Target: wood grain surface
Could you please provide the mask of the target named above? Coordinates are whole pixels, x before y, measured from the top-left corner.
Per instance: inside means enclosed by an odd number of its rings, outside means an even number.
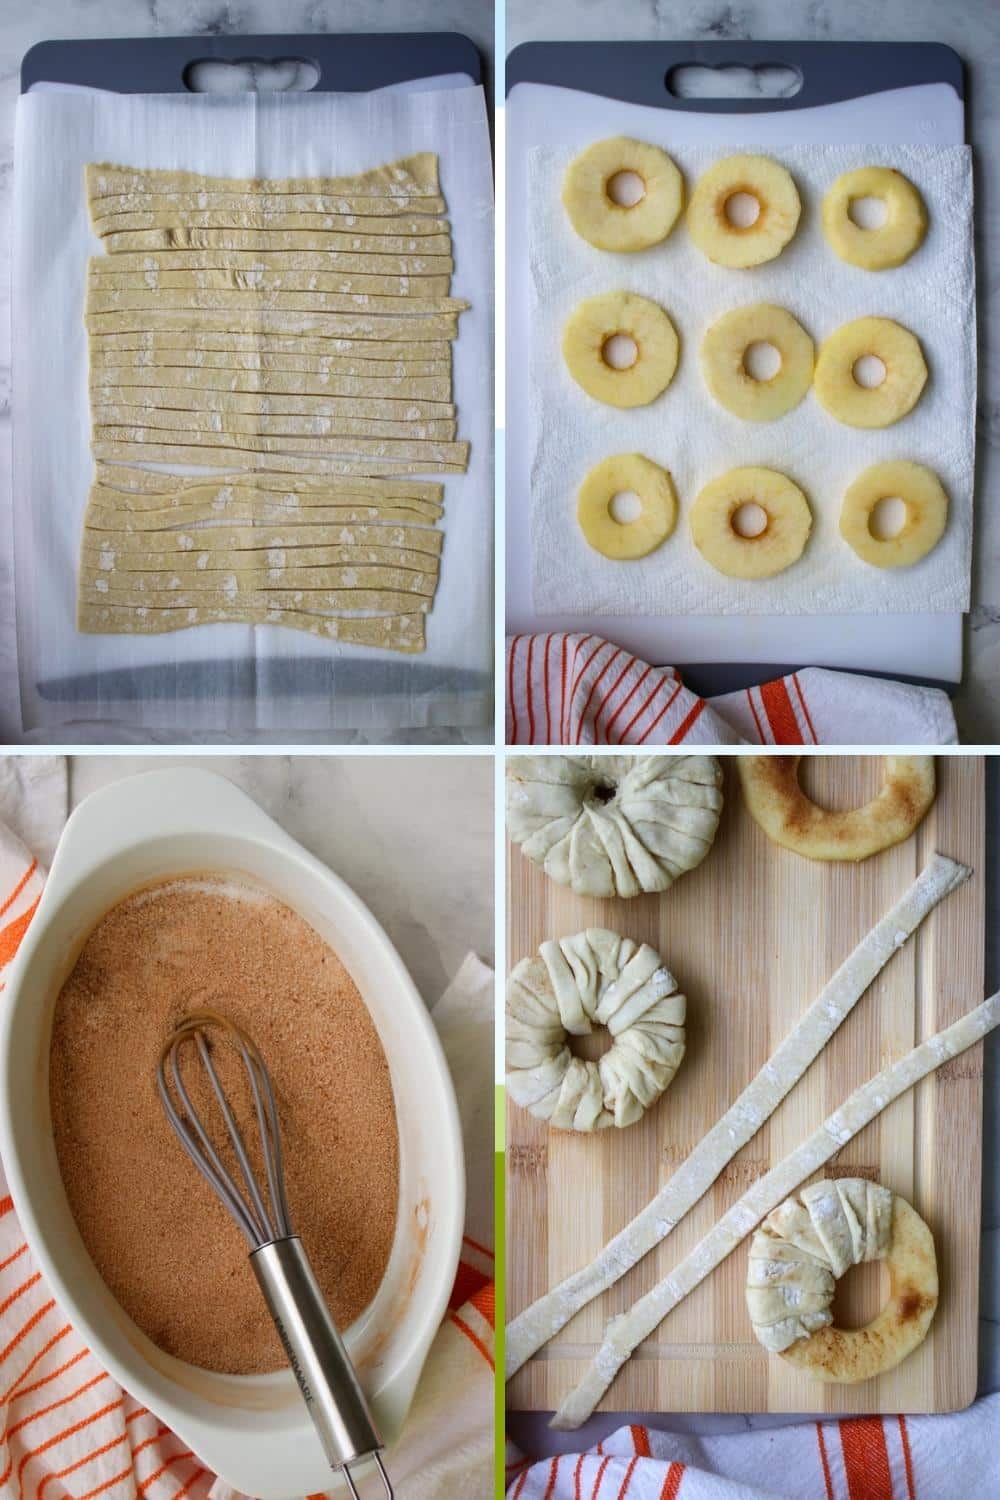
[[[798,1145],[847,1094],[920,1040],[966,1013],[983,999],[984,897],[984,791],[982,758],[941,756],[937,799],[914,837],[859,865],[814,864],[771,843],[747,814],[732,759],[724,759],[726,804],[716,843],[706,860],[665,894],[626,901],[584,899],[551,881],[512,846],[509,851],[509,962],[534,952],[542,941],[598,924],[658,947],[688,998],[687,1054],[671,1088],[636,1126],[591,1137],[551,1130],[511,1103],[507,1123],[507,1304],[509,1317],[590,1259],[650,1198],[760,1067],[860,939],[903,893],[935,849],[973,866],[973,878],[937,908],[878,978],[802,1081],[680,1226],[622,1281],[580,1313],[507,1387],[510,1409],[551,1411],[582,1374],[608,1317],[623,1311],[667,1273],[757,1177]],[[982,1046],[949,1063],[888,1109],[841,1152],[825,1173],[869,1176],[907,1197],[932,1226],[939,1260],[942,1298],[930,1335],[921,1348],[892,1373],[858,1386],[832,1386],[806,1380],[755,1342],[744,1303],[746,1247],[742,1246],[660,1325],[620,1374],[599,1409],[644,1412],[937,1412],[963,1408],[975,1394],[982,1139]],[[800,768],[804,787],[822,806],[856,806],[875,793],[882,773],[878,756],[804,757]],[[858,1326],[875,1314],[885,1294],[884,1270],[874,1265],[853,1268],[839,1283],[834,1315],[841,1326]],[[603,1031],[580,1041],[581,1055],[598,1056],[606,1044]]]

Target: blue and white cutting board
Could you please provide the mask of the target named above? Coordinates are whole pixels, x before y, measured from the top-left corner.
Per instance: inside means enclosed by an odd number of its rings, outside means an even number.
[[[641,137],[650,106],[670,112],[670,138],[678,145],[731,145],[737,135],[777,151],[788,144],[962,144],[966,138],[962,63],[951,49],[933,44],[849,43],[532,43],[515,50],[507,60],[506,152],[507,156],[506,604],[508,633],[566,630],[602,633],[646,660],[695,668],[693,683],[703,692],[726,690],[764,680],[782,669],[814,665],[907,677],[948,687],[959,683],[962,671],[962,618],[961,614],[749,617],[539,615],[532,604],[530,560],[532,417],[526,368],[531,336],[528,255],[528,152],[537,145],[578,150],[604,136],[627,133]],[[664,83],[670,70],[682,65],[755,67],[774,63],[800,70],[803,87],[792,98],[678,99]]]

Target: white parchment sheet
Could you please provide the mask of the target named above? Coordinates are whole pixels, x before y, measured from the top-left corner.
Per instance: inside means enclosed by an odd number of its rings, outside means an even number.
[[[302,94],[144,96],[55,89],[32,92],[18,101],[15,165],[13,320],[14,410],[14,553],[22,712],[25,730],[83,719],[114,720],[149,728],[238,732],[459,726],[486,722],[491,717],[493,464],[492,353],[492,165],[482,89],[447,78],[440,87],[384,90],[362,95]],[[76,576],[82,521],[92,476],[84,307],[87,259],[101,249],[88,224],[84,166],[94,161],[240,177],[350,174],[423,149],[437,152],[455,249],[454,295],[469,300],[454,348],[454,385],[460,437],[472,442],[468,474],[445,477],[444,556],[424,654],[412,657],[312,638],[299,631],[267,626],[215,625],[149,638],[81,635],[75,627]]]
[[[561,202],[562,181],[573,152],[535,149],[529,156],[533,341],[531,371],[535,427],[532,478],[533,597],[536,610],[600,615],[897,614],[964,611],[969,604],[976,379],[971,157],[967,146],[792,146],[771,153],[792,171],[803,202],[797,234],[776,260],[749,270],[714,266],[694,244],[681,220],[665,242],[644,252],[616,255],[594,249],[573,231]],[[844,427],[822,408],[811,391],[796,409],[771,423],[748,423],[726,411],[709,394],[700,369],[700,345],[707,328],[728,310],[758,302],[778,303],[801,322],[817,345],[842,324],[867,315],[894,319],[919,337],[930,374],[920,402],[902,421],[880,431]],[[813,514],[813,529],[803,558],[771,580],[744,581],[723,576],[704,560],[689,537],[688,512],[701,487],[730,468],[755,464],[784,472],[803,489]],[[569,375],[561,354],[562,328],[575,307],[587,297],[616,290],[637,293],[660,303],[671,316],[682,343],[678,371],[664,394],[647,406],[621,411],[587,397]],[[939,475],[950,497],[949,527],[935,550],[912,568],[884,571],[861,562],[839,535],[840,503],[849,484],[869,465],[899,458],[926,464]],[[902,268],[875,273],[841,262],[826,241],[819,221],[822,195],[840,173],[874,163],[898,168],[918,186],[928,206],[929,228],[924,244]],[[672,472],[679,497],[678,528],[659,549],[639,561],[613,562],[587,546],[575,520],[577,489],[590,468],[610,454],[640,452]],[[673,147],[664,140],[684,174],[688,190],[711,163],[743,147]]]

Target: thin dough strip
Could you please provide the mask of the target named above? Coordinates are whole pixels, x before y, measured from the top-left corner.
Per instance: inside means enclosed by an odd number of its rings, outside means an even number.
[[[392,225],[405,215],[427,215],[437,228],[441,229],[445,203],[442,197],[413,198],[396,200],[358,197],[342,200],[338,211],[320,214],[289,211],[268,211],[253,207],[233,210],[211,209],[182,214],[173,209],[116,214],[91,220],[93,231],[103,238],[112,234],[160,230],[174,231],[176,226],[188,230],[233,230],[339,232],[362,223]]]
[[[664,1318],[740,1244],[772,1210],[836,1155],[853,1138],[892,1103],[938,1067],[980,1041],[1000,1023],[1000,996],[998,992],[952,1025],[923,1042],[856,1090],[793,1152],[754,1183],[663,1281],[607,1326],[601,1346],[582,1379],[562,1403],[550,1425],[559,1430],[572,1430],[590,1416],[635,1348],[655,1331]]]
[[[398,422],[446,420],[457,415],[453,402],[414,400],[398,395],[378,399],[305,395],[281,392],[270,393],[177,388],[106,387],[93,383],[91,393],[99,404],[111,407],[123,405],[140,414],[167,411],[175,413],[186,411],[209,417],[216,413],[275,416],[370,418]]]
[[[88,163],[84,171],[88,200],[108,194],[144,192],[163,193],[212,191],[229,193],[243,197],[257,192],[277,195],[341,191],[362,186],[374,194],[393,196],[417,191],[438,193],[440,187],[438,158],[435,152],[419,152],[346,176],[318,176],[303,178],[231,178],[178,169],[132,168],[117,163]]]
[[[329,221],[330,227],[321,231],[265,229],[166,228],[112,232],[102,237],[108,254],[148,250],[223,249],[261,251],[282,251],[363,250],[367,240],[373,249],[387,253],[420,253],[426,247],[427,253],[452,253],[452,244],[447,220],[430,216],[399,220],[383,218],[347,216]]]
[[[195,369],[224,371],[231,375],[242,372],[264,373],[296,373],[327,377],[334,375],[376,378],[393,384],[412,378],[448,377],[451,370],[451,359],[434,360],[425,358],[390,360],[369,359],[363,356],[307,356],[229,351],[183,351],[117,350],[110,348],[93,351],[90,363],[91,376],[114,380],[130,373],[145,374],[148,383],[155,386],[161,370]]]
[[[95,370],[92,374],[90,392],[100,401],[129,400],[121,392],[152,389],[155,395],[166,396],[172,391],[317,398],[331,397],[364,399],[427,400],[451,404],[452,384],[450,375],[426,378],[400,379],[390,375],[362,377],[245,371],[229,372],[195,369],[156,371],[157,386],[149,387],[150,371]]]
[[[227,607],[235,603],[246,609],[267,610],[289,608],[311,614],[341,616],[346,615],[428,613],[432,606],[432,599],[418,592],[355,588],[339,590],[278,589],[256,591],[225,587],[212,591],[107,591],[82,586],[79,596],[79,606],[107,606],[132,609],[214,609]]]
[[[208,479],[203,476],[188,476],[117,465],[99,464],[95,476],[95,484],[127,494],[166,495],[172,494],[217,495],[228,485],[257,489],[278,494],[374,496],[383,499],[421,498],[441,504],[444,496],[444,484],[410,479],[395,480],[372,477],[352,478],[240,473]]]
[[[136,517],[171,516],[178,522],[195,518],[195,512],[205,511],[210,518],[225,519],[244,513],[249,517],[279,523],[283,520],[311,519],[322,511],[336,510],[338,522],[345,520],[347,511],[357,511],[356,522],[393,518],[435,522],[445,513],[441,504],[416,497],[397,499],[308,492],[304,494],[263,492],[250,486],[211,487],[174,494],[129,494],[94,485],[88,500],[88,509],[121,515],[125,530]]]
[[[262,507],[235,497],[225,505],[210,503],[152,510],[123,510],[104,506],[92,496],[84,519],[87,530],[154,533],[210,522],[229,525],[285,525],[301,520],[303,524],[336,526],[403,522],[413,524],[440,518],[441,511],[429,517],[418,511],[402,507],[371,507],[315,506],[298,515],[298,508],[278,503]]]
[[[276,333],[291,337],[350,338],[354,339],[423,342],[455,339],[458,332],[457,313],[445,313],[410,317],[351,314],[296,312],[291,310],[262,308],[256,311],[206,311],[199,313],[197,320],[200,330],[225,332],[242,331],[259,334]],[[95,334],[115,334],[139,331],[190,331],[192,309],[153,307],[147,309],[87,313],[87,328]]]
[[[414,569],[372,564],[341,565],[311,568],[258,568],[238,567],[205,571],[177,569],[130,573],[106,572],[89,566],[81,572],[81,586],[101,596],[104,602],[112,605],[120,592],[147,595],[180,591],[186,594],[236,589],[240,592],[268,592],[275,589],[330,590],[349,588],[384,588],[433,597],[439,576],[433,571],[419,572]]]
[[[94,274],[115,277],[125,274],[156,274],[170,276],[181,274],[256,272],[266,275],[354,272],[403,276],[450,275],[455,270],[453,258],[448,254],[387,254],[376,251],[306,251],[266,252],[200,250],[196,251],[130,252],[93,256],[88,265]]]
[[[455,439],[457,423],[454,419],[421,419],[412,416],[399,420],[376,417],[349,417],[317,413],[267,412],[247,413],[229,410],[201,411],[144,406],[92,404],[92,420],[97,430],[122,426],[154,429],[165,434],[178,429],[187,435],[207,433],[226,436],[349,437],[451,441]]]
[[[170,450],[163,445],[99,441],[92,444],[92,453],[97,460],[128,463],[140,462],[163,463],[173,462],[216,469],[241,465],[248,469],[267,469],[288,473],[375,477],[430,473],[459,474],[466,472],[466,465],[423,460],[394,461],[369,458],[361,460],[308,457],[285,453],[279,454],[243,452],[236,450],[218,450],[218,461],[210,457],[211,450],[192,448]]]
[[[298,575],[337,567],[379,565],[406,569],[419,573],[439,573],[440,559],[427,553],[405,548],[379,545],[338,545],[271,548],[264,552],[257,550],[200,550],[184,553],[174,551],[120,554],[115,547],[101,540],[102,533],[85,533],[81,554],[81,567],[111,578],[156,574],[172,579],[180,576],[185,586],[194,587],[193,579],[219,572],[264,573],[273,584],[302,583],[307,587],[323,585],[318,580],[300,579]]]
[[[199,214],[229,214],[236,212],[263,215],[295,213],[319,216],[340,215],[358,212],[386,216],[396,212],[444,212],[444,202],[441,193],[415,187],[409,192],[386,195],[368,191],[362,183],[342,194],[328,189],[309,193],[280,193],[258,192],[242,194],[211,189],[193,192],[167,192],[145,191],[101,195],[88,200],[92,222],[96,223],[128,215],[165,214],[172,222],[184,224]],[[440,204],[440,208],[424,208],[425,204]]]
[[[969,869],[936,853],[900,901],[880,920],[843,963],[764,1066],[653,1199],[623,1230],[616,1234],[592,1264],[573,1274],[518,1315],[506,1330],[506,1374],[508,1379],[584,1306],[620,1279],[671,1232],[716,1180],[720,1172],[751,1139],[801,1078],[892,956],[941,900],[969,878]]]
[[[141,614],[136,609],[87,604],[79,606],[77,623],[80,633],[145,635],[165,633],[213,623],[237,623],[251,625],[278,625],[298,629],[310,634],[343,643],[382,648],[410,654],[425,650],[424,613],[362,618],[327,618],[298,611],[279,609],[269,610],[265,620],[254,610],[236,606],[216,607],[206,610],[169,609],[147,610]]]
[[[170,300],[175,303],[183,301],[181,293],[241,292],[245,294],[259,294],[262,299],[280,293],[330,293],[355,296],[373,294],[396,298],[439,298],[448,296],[451,279],[448,275],[409,276],[329,271],[319,272],[276,272],[227,270],[160,272],[149,270],[124,274],[100,273],[92,260],[90,267],[90,289],[114,292],[144,291],[170,294]]]
[[[380,439],[360,437],[274,437],[246,435],[234,431],[204,432],[189,430],[174,437],[170,430],[108,425],[94,427],[95,439],[101,443],[128,444],[162,447],[165,451],[161,461],[172,462],[174,445],[200,455],[193,462],[204,461],[201,450],[234,449],[259,454],[277,454],[284,453],[323,456],[338,455],[395,460],[419,460],[425,457],[429,462],[464,467],[468,457],[468,444],[464,442],[436,442],[419,439]],[[177,462],[188,462],[178,457]]]
[[[423,360],[450,361],[451,346],[445,335],[435,341],[415,340],[372,340],[347,337],[333,339],[322,337],[308,338],[258,330],[251,332],[185,330],[134,330],[121,334],[96,335],[92,343],[92,352],[97,355],[141,351],[155,354],[182,351],[188,356],[211,352],[298,355],[328,359],[335,357],[360,357],[375,361]]]
[[[290,529],[268,528],[220,528],[208,530],[164,533],[157,541],[160,553],[193,554],[200,551],[284,550],[335,545],[355,547],[375,546],[404,548],[438,557],[442,549],[443,534],[439,531],[401,524],[389,526],[294,526]],[[118,554],[149,553],[149,539],[140,534],[105,531],[94,533],[85,527],[84,542],[92,539],[103,549],[112,549]]]
[[[105,290],[108,279],[90,277],[87,298],[87,316],[91,317],[109,313],[160,312],[235,312],[245,318],[271,313],[309,313],[316,314],[366,312],[373,314],[385,313],[397,319],[440,315],[465,311],[469,305],[464,299],[446,297],[386,296],[324,292],[245,289],[229,290],[185,290],[168,295],[146,288]]]

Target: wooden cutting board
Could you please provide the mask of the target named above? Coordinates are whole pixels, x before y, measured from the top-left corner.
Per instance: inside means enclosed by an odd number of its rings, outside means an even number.
[[[883,972],[798,1086],[679,1227],[622,1281],[583,1311],[521,1371],[507,1389],[510,1409],[552,1410],[582,1374],[608,1317],[621,1312],[665,1275],[757,1177],[793,1149],[847,1094],[921,1039],[963,1015],[983,999],[984,897],[984,774],[982,757],[941,757],[937,799],[913,838],[857,866],[812,863],[772,844],[745,811],[733,762],[724,758],[726,804],[715,845],[706,860],[665,894],[626,901],[579,898],[550,880],[513,847],[509,851],[509,961],[515,963],[545,940],[598,924],[658,947],[688,998],[687,1054],[669,1090],[636,1126],[589,1137],[551,1130],[511,1103],[507,1123],[507,1308],[509,1317],[592,1257],[647,1201],[752,1077],[856,943],[902,894],[936,849],[973,866],[973,878],[940,905]],[[741,1247],[666,1319],[621,1372],[599,1409],[640,1412],[938,1412],[964,1408],[976,1390],[982,1131],[982,1059],[980,1045],[938,1071],[888,1109],[838,1155],[826,1174],[866,1175],[901,1193],[926,1217],[936,1238],[942,1295],[931,1333],[920,1349],[892,1373],[858,1386],[830,1386],[806,1380],[754,1340],[743,1300],[747,1248]],[[856,806],[875,793],[882,770],[878,756],[803,758],[802,784],[822,806]],[[834,1312],[841,1326],[860,1326],[876,1313],[886,1293],[881,1266],[852,1269],[839,1284]],[[602,1033],[582,1041],[591,1057],[603,1050]]]

